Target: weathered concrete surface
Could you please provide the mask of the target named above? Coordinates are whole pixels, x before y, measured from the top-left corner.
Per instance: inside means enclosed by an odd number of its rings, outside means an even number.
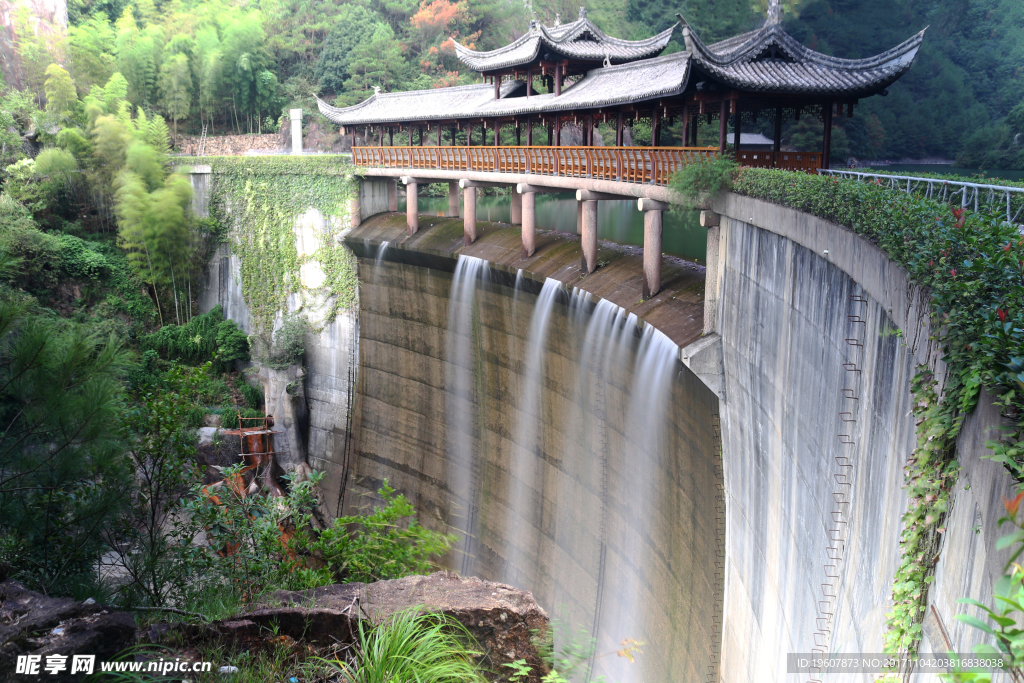
[[[787,681],[785,654],[823,647],[830,653],[881,652],[905,502],[902,467],[915,446],[915,427],[910,411],[910,381],[918,365],[926,365],[944,377],[940,344],[932,338],[927,293],[912,285],[906,273],[871,243],[848,230],[800,212],[744,197],[727,194],[715,209],[723,213],[717,264],[709,264],[709,298],[718,299],[716,330],[723,338],[726,400],[722,418],[727,520],[727,572],[722,681]],[[954,615],[968,609],[955,601],[966,596],[990,603],[992,583],[1001,575],[1007,552],[995,550],[997,519],[1003,515],[1001,498],[1014,488],[1006,470],[981,457],[1001,417],[986,395],[966,422],[957,443],[962,472],[947,521],[924,627],[923,652],[970,651],[982,634],[957,622]],[[836,615],[829,628],[824,610]],[[936,676],[920,674],[920,681],[938,680]],[[847,680],[874,680],[869,674]]]
[[[358,183],[358,196],[360,211],[360,219],[364,220],[368,217],[389,211],[389,190],[393,182],[389,179],[365,179]]]
[[[462,359],[476,378],[471,397],[452,394],[447,353],[450,271],[388,260],[391,247],[381,259],[361,258],[359,419],[351,485],[346,494],[346,508],[367,504],[385,477],[417,507],[424,523],[438,529],[468,518],[472,536],[447,563],[462,574],[498,578],[533,592],[538,601],[575,625],[597,634],[599,653],[614,652],[625,637],[648,642],[633,668],[636,680],[665,681],[704,680],[717,639],[716,503],[719,481],[715,460],[717,398],[680,362],[663,414],[631,415],[636,346],[630,341],[622,350],[622,361],[603,366],[596,393],[580,396],[580,351],[585,343],[587,321],[560,304],[554,307],[548,329],[535,425],[538,447],[521,442],[520,398],[529,382],[527,347],[535,296],[494,282],[478,285],[470,356]],[[578,278],[578,241],[545,235],[539,240],[538,259],[522,266]],[[583,281],[639,307],[639,258],[620,257],[621,266],[607,266],[607,280],[598,280],[603,268]],[[475,246],[480,255],[519,257],[518,229],[484,231]],[[431,254],[416,247],[460,241],[461,226],[448,238],[443,225],[427,227],[395,252]],[[625,437],[664,424],[663,448],[647,452]],[[400,216],[394,226],[360,227],[352,236],[388,239],[403,229]],[[597,658],[594,673],[610,673],[618,681],[621,657]],[[683,339],[699,334],[701,301],[696,299],[693,325],[674,328]],[[451,443],[463,442],[471,456],[465,461],[452,459]],[[700,282],[695,271],[683,270],[666,278]],[[635,514],[638,498],[651,505],[651,517]],[[625,286],[620,274],[628,266],[636,276]],[[684,303],[660,302],[661,308],[678,312]],[[467,424],[451,419],[450,407],[455,405]],[[525,489],[523,504],[516,504],[516,487]],[[459,483],[467,475],[473,480],[467,489]],[[658,311],[659,302],[650,302],[647,311]]]
[[[947,516],[940,557],[929,596],[930,606],[925,618],[922,652],[972,652],[975,645],[991,641],[979,630],[967,626],[955,618],[956,614],[970,614],[985,621],[985,616],[979,608],[957,603],[958,598],[972,598],[989,605],[993,604],[993,587],[1013,549],[996,550],[996,543],[1011,527],[998,528],[998,520],[1006,515],[1002,500],[1015,496],[1017,488],[1004,467],[982,457],[992,453],[985,445],[986,439],[998,440],[1003,436],[997,427],[1006,423],[988,392],[983,392],[977,408],[965,421],[957,441],[957,451],[961,469],[950,512]]]
[[[788,239],[723,215],[719,328],[723,341],[726,403],[723,412],[723,454],[727,513],[726,592],[722,681],[786,681],[786,652],[811,652],[819,643],[828,652],[880,652],[894,573],[898,563],[898,534],[907,499],[902,491],[902,467],[915,442],[909,388],[915,361],[881,305],[872,298],[861,304],[850,296],[865,296],[866,290],[831,262]],[[835,614],[831,626],[815,620]],[[832,528],[845,542],[830,542]],[[850,389],[858,401],[844,398],[843,389]],[[852,445],[842,444],[839,434],[849,435]],[[856,363],[858,371],[845,370],[843,363]],[[845,339],[855,339],[864,346],[850,346]],[[851,323],[850,316],[857,315],[865,323]]]
[[[540,279],[551,277],[573,287],[578,287],[622,307],[656,327],[681,347],[700,337],[703,326],[704,267],[669,255],[662,258],[662,291],[649,301],[642,301],[643,256],[640,248],[599,241],[596,256],[598,270],[583,277],[580,268],[581,249],[579,236],[551,231],[537,231],[535,253],[525,259],[522,254],[520,227],[493,223],[480,223],[476,240],[471,246],[463,246],[463,225],[455,218],[420,216],[420,231],[410,237],[405,234],[404,217],[395,213],[373,217],[345,235],[347,241],[363,240],[375,246],[387,240],[390,247],[444,255],[464,254],[484,259],[489,262],[530,272]]]

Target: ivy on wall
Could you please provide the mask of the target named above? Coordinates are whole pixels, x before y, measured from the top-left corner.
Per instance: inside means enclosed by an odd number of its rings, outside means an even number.
[[[947,376],[941,388],[927,367],[920,367],[912,385],[917,443],[904,468],[908,506],[900,538],[900,561],[894,580],[885,644],[888,653],[916,652],[945,518],[958,474],[955,443],[964,418],[974,409],[982,386],[998,393],[997,403],[1015,426],[1003,441],[986,443],[993,451],[992,459],[1003,464],[1024,487],[1024,239],[998,208],[992,214],[976,213],[889,189],[880,184],[764,169],[742,169],[734,180],[734,192],[795,208],[849,228],[874,242],[909,273],[913,280],[930,291],[932,325],[944,345]]]
[[[232,251],[239,257],[241,290],[257,334],[269,335],[278,312],[287,310],[287,297],[296,293],[304,304],[308,302],[307,293],[332,296],[330,309],[324,312],[322,323],[330,322],[340,310],[351,308],[355,304],[357,283],[355,258],[340,240],[340,234],[349,224],[349,203],[357,189],[352,165],[340,156],[316,156],[193,157],[180,159],[184,165],[209,164],[212,172],[209,206],[211,216],[227,227]],[[295,228],[300,217],[315,208],[325,217],[326,229],[317,232],[318,244],[314,253],[301,256],[296,244]],[[311,261],[318,262],[325,275],[324,285],[313,292],[307,291],[300,279],[300,267]]]

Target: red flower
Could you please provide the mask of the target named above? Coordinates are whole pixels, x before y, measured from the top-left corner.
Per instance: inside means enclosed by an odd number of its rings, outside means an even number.
[[[1000,308],[997,308],[997,314],[1001,322],[1005,322],[1007,317],[1007,312]]]
[[[932,267],[934,266],[934,261],[932,260],[929,261],[929,266]]]
[[[954,269],[953,268],[950,272],[953,277],[955,278],[956,274],[956,270]]]
[[[966,208],[960,208],[958,209],[952,209],[952,213],[956,219],[955,225],[958,229],[963,227],[965,223],[966,219]]]
[[[1004,252],[1009,252],[1011,248],[1010,244],[1008,243],[1003,247]]]

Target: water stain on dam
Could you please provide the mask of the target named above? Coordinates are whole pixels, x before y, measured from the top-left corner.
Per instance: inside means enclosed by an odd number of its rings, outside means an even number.
[[[377,484],[385,478],[416,505],[428,526],[454,528],[461,540],[446,562],[453,570],[530,589],[552,616],[596,638],[598,656],[591,661],[592,673],[621,681],[703,681],[720,637],[721,580],[716,574],[719,529],[715,495],[721,490],[717,427],[718,398],[678,360],[678,346],[661,333],[616,305],[550,279],[545,281],[468,256],[453,258],[398,248],[372,249],[360,259],[359,374],[355,448],[345,507],[367,504]],[[635,664],[613,654],[625,637],[646,642]]]

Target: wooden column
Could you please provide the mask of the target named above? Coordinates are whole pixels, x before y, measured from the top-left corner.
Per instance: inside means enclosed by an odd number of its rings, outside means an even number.
[[[781,150],[782,126],[783,111],[782,107],[776,107],[775,112],[773,147],[773,151],[775,156],[773,165],[778,166],[778,155]]]
[[[419,142],[419,146],[423,146],[424,144],[424,134],[423,127],[417,127]]]
[[[557,115],[555,116],[554,131],[554,142],[555,146],[560,146],[561,142],[560,138],[561,128],[561,117]]]
[[[652,111],[652,133],[651,146],[658,146],[658,142],[660,141],[660,124],[658,112],[658,108],[656,106]]]
[[[389,146],[394,146],[394,142],[393,138],[394,130],[391,126],[388,129],[389,142]]]
[[[536,193],[532,192],[525,192],[521,194],[522,230],[522,251],[521,256],[524,258],[534,255],[535,250],[536,219],[535,204]]]
[[[491,76],[494,84],[494,99],[496,100],[500,99],[500,76]]]
[[[594,146],[593,143],[594,118],[592,113],[588,113],[587,118],[587,133],[585,138],[587,146]]]
[[[554,89],[556,97],[561,95],[561,88],[562,84],[563,72],[561,63],[556,63],[555,69],[554,82]]]
[[[383,147],[384,137],[383,132],[383,128],[379,126],[378,131],[378,138],[379,146]]]
[[[620,109],[617,114],[616,136],[615,145],[621,147],[623,144],[623,113],[621,109]]]
[[[527,121],[527,146],[533,146],[533,125],[532,120],[528,116]]]
[[[822,156],[821,168],[826,169],[830,167],[831,134],[834,104],[830,102],[824,105],[823,111],[824,127]]]
[[[738,108],[734,115],[735,122],[734,123],[734,151],[739,153],[741,142],[741,113]]]
[[[494,125],[494,146],[496,147],[500,146],[500,133],[501,123],[497,120],[495,120]]]
[[[526,89],[526,96],[528,99],[531,95],[532,86],[533,78],[533,74],[532,70],[527,70]]]
[[[451,129],[451,145],[454,146],[456,145],[457,136],[457,129],[454,125]]]
[[[690,118],[688,109],[684,107],[684,113],[682,119],[683,124],[682,133],[682,146],[687,146],[689,138],[689,134]]]
[[[464,245],[467,246],[475,242],[477,236],[476,215],[476,187],[467,187],[463,189],[464,205]]]
[[[521,146],[521,127],[517,120],[515,123],[515,127],[516,147]]]
[[[691,146],[697,146],[698,140],[699,114],[692,116],[691,127]]]
[[[598,202],[593,200],[583,200],[582,205],[582,232],[581,241],[582,245],[581,270],[585,274],[592,273],[596,268],[597,236],[597,209]]]
[[[553,126],[549,123],[547,126],[547,132],[548,146],[554,146],[554,139]]]
[[[409,147],[413,146],[413,130],[412,126],[408,126],[408,142],[407,146],[409,146]]]
[[[448,217],[459,217],[459,185],[457,181],[448,181],[448,207],[446,215]]]
[[[467,123],[467,146],[473,146],[472,137],[472,123]]]
[[[723,99],[720,104],[720,119],[719,142],[719,152],[724,154],[726,147],[728,112],[728,100]]]
[[[437,133],[436,138],[437,142],[436,143],[439,148],[442,144],[442,126],[439,122],[437,125]]]

